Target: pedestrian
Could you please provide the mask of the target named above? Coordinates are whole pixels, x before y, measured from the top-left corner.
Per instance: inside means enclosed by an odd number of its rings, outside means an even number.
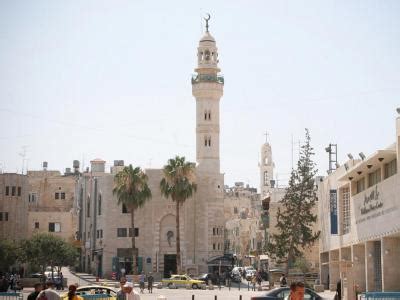
[[[15,286],[15,280],[16,280],[14,275],[12,273],[9,280],[10,285],[10,289],[13,290],[14,290]]]
[[[77,287],[74,285],[70,285],[68,288],[69,292],[68,290],[68,300],[82,300],[84,299],[76,294]]]
[[[54,289],[55,286],[53,281],[47,281],[46,284],[46,289],[41,291],[38,295],[36,299],[39,300],[60,300],[60,296],[59,295]]]
[[[35,300],[39,294],[42,290],[43,289],[43,285],[40,283],[35,283],[34,286],[34,291],[28,295],[27,300]]]
[[[117,300],[125,300],[126,296],[124,292],[123,291],[123,287],[126,283],[127,281],[125,277],[123,276],[121,277],[120,278],[120,289],[118,291],[116,296]]]
[[[0,282],[0,292],[6,292],[8,291],[9,283],[7,279],[6,280],[6,276],[2,275]]]
[[[142,271],[140,275],[139,274],[139,279],[140,293],[144,293],[145,283],[145,275],[143,271]]]
[[[261,274],[261,270],[258,270],[256,273],[256,280],[258,285],[261,286],[262,278]]]
[[[286,274],[282,274],[279,280],[281,288],[282,287],[283,287],[287,285],[287,281],[285,275]]]
[[[140,300],[140,294],[136,292],[133,288],[133,283],[129,282],[126,282],[123,287],[123,291],[125,295],[125,299],[128,300]]]
[[[149,275],[147,277],[148,287],[149,293],[152,293],[154,280],[154,277],[153,277],[151,272],[149,272]]]
[[[257,282],[255,273],[251,278],[252,287],[252,291],[254,291],[256,290],[255,286],[256,288],[256,282]]]
[[[340,279],[337,283],[336,295],[338,300],[341,300],[342,296],[341,281]]]
[[[60,287],[63,291],[64,290],[64,286],[63,281],[64,278],[62,273],[61,271],[59,275],[60,283]]]
[[[300,282],[292,282],[290,286],[290,291],[289,300],[304,300],[305,287],[304,283]]]

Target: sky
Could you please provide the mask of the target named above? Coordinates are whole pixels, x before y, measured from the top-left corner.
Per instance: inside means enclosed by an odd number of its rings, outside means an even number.
[[[304,129],[309,128],[319,174],[326,175],[328,156],[324,149],[330,143],[338,144],[338,161],[343,164],[349,152],[356,156],[361,151],[368,155],[395,142],[395,128],[396,108],[400,106],[400,1],[145,1],[89,1],[36,1],[2,0],[0,7],[0,169],[4,172],[41,169],[41,161],[48,161],[50,169],[64,171],[77,158],[85,168],[94,157],[107,160],[107,169],[117,159],[146,168],[160,168],[174,155],[184,155],[189,161],[195,161],[195,100],[192,96],[190,79],[197,62],[197,45],[204,31],[204,15],[211,13],[210,32],[216,39],[219,52],[220,67],[225,78],[224,94],[220,104],[220,146],[221,170],[228,185],[240,181],[259,187],[259,153],[267,131],[272,146],[276,177],[281,185],[287,180],[294,160],[298,158],[298,143],[304,141]]]

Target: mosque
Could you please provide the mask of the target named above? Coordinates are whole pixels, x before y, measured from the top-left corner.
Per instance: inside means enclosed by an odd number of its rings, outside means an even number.
[[[137,227],[133,233],[130,227],[130,216],[124,208],[118,205],[116,197],[112,193],[114,177],[124,166],[123,161],[115,161],[109,173],[105,171],[105,161],[99,159],[91,160],[91,167],[78,178],[75,191],[78,211],[78,230],[77,235],[81,243],[81,251],[80,264],[82,271],[88,272],[101,276],[109,277],[114,273],[130,273],[132,257],[131,238],[134,233],[139,254],[139,270],[157,273],[164,276],[176,271],[175,220],[175,204],[161,195],[159,185],[163,175],[161,169],[145,169],[148,179],[153,198],[135,212],[135,223]],[[191,78],[192,90],[196,105],[196,156],[197,164],[196,171],[197,191],[193,197],[187,200],[181,209],[181,270],[195,274],[208,271],[208,262],[224,254],[224,215],[223,211],[224,185],[224,176],[220,171],[220,120],[219,104],[223,93],[224,79],[220,74],[218,49],[214,38],[209,31],[208,18],[206,22],[206,30],[198,45],[196,74]]]

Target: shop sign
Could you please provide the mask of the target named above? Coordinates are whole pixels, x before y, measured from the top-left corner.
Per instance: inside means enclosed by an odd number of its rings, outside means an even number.
[[[335,189],[331,189],[330,192],[330,212],[331,230],[331,234],[338,234],[338,219],[337,200],[337,190]]]
[[[380,199],[380,194],[378,190],[378,186],[376,184],[375,189],[374,189],[370,192],[365,194],[363,203],[360,207],[361,216],[379,208],[383,207],[383,203]]]

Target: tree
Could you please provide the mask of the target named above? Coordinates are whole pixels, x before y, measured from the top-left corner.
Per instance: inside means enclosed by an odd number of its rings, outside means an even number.
[[[123,168],[124,169],[115,175],[114,182],[113,194],[117,196],[118,204],[125,205],[131,216],[131,225],[132,235],[131,239],[132,243],[133,265],[132,269],[134,274],[138,273],[137,267],[138,257],[138,253],[135,244],[135,225],[134,220],[135,210],[144,205],[147,200],[151,199],[151,191],[147,183],[148,181],[148,176],[138,167],[133,168],[131,164]]]
[[[316,192],[316,188],[314,178],[317,172],[315,168],[315,164],[312,160],[313,153],[313,149],[310,144],[310,137],[308,129],[306,129],[305,138],[305,143],[301,148],[299,160],[297,164],[297,169],[292,170],[289,185],[284,196],[280,202],[282,206],[278,208],[277,217],[277,234],[272,234],[268,247],[268,251],[270,256],[287,263],[286,270],[286,274],[288,274],[289,268],[292,265],[296,258],[302,255],[301,250],[311,246],[319,237],[320,232],[313,232],[313,224],[317,221],[317,216],[312,213],[317,201]]]
[[[35,234],[31,239],[21,241],[21,260],[41,267],[43,273],[45,272],[46,266],[50,265],[53,271],[54,266],[66,266],[74,263],[78,255],[78,254],[74,247],[59,237],[45,233]]]
[[[185,157],[176,156],[175,158],[168,160],[168,164],[164,166],[163,171],[164,176],[160,183],[160,188],[161,192],[167,199],[171,196],[172,201],[176,203],[176,260],[178,273],[181,273],[181,263],[180,240],[180,206],[189,198],[193,195],[197,188],[195,181],[195,163],[185,161]]]
[[[12,265],[14,265],[18,258],[17,250],[17,246],[13,241],[4,239],[5,240],[0,240],[0,271],[2,271],[7,272]]]

